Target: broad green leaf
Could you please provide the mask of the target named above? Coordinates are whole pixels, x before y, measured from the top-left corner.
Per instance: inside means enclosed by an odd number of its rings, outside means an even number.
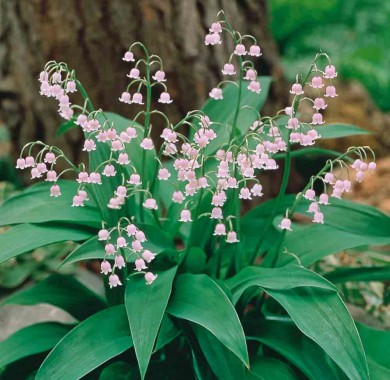
[[[120,354],[128,349],[133,345],[127,321],[125,307],[120,305],[100,311],[82,322],[73,329],[54,347],[40,367],[35,380],[60,380],[64,379],[71,380],[76,380],[81,378],[110,359]]]
[[[242,217],[240,222],[241,224],[240,230],[243,235],[242,242],[243,240],[243,252],[247,252],[247,254],[252,253],[262,235],[268,219],[271,214],[276,203],[276,198],[265,202],[253,208]],[[262,252],[267,251],[273,247],[280,235],[280,231],[277,230],[271,225],[266,234],[264,234],[261,247]],[[282,199],[276,211],[276,215],[284,214],[286,209],[294,203],[295,196],[290,195],[283,198]],[[246,264],[252,266],[252,262]]]
[[[107,367],[103,369],[99,377],[99,380],[130,380],[133,378],[130,373],[134,372],[134,371],[129,363],[122,361],[118,361],[108,365]]]
[[[358,322],[357,327],[364,346],[368,361],[368,365],[370,370],[371,380],[384,380],[390,378],[390,361],[388,352],[390,344],[390,331],[378,330]]]
[[[61,266],[72,263],[84,260],[95,259],[102,259],[106,256],[103,243],[99,241],[97,236],[94,236],[88,240],[80,245],[76,248],[62,261]]]
[[[172,289],[172,284],[178,267],[174,267],[159,274],[158,279],[152,285],[146,285],[144,275],[134,274],[128,277],[125,296],[125,303],[131,334],[141,374],[141,378],[144,379],[149,363],[157,336],[168,302]]]
[[[319,275],[303,267],[295,265],[289,265],[289,266],[277,268],[247,267],[245,268],[233,277],[227,280],[227,284],[232,292],[233,294],[233,303],[235,304],[247,288],[255,286],[261,287],[265,289],[282,290],[291,289],[299,287],[314,287],[337,292],[337,289],[328,281]]]
[[[246,375],[245,379],[252,380],[298,380],[299,378],[289,366],[285,363],[280,360],[274,358],[258,356],[251,362],[251,367],[250,372]]]
[[[31,287],[12,294],[1,303],[4,304],[34,305],[40,303],[47,303],[53,305],[66,311],[78,319],[82,320],[106,307],[106,303],[98,295],[94,293],[79,282],[71,275],[64,275],[54,274],[49,277],[39,282]]]
[[[209,99],[204,106],[202,110],[210,119],[213,122],[222,124],[214,128],[219,137],[210,143],[205,150],[207,154],[213,153],[224,144],[228,142],[237,106],[238,96],[238,89],[236,85],[232,84],[227,84],[223,89],[223,99],[219,100]],[[258,115],[256,111],[260,112],[267,98],[271,81],[271,77],[260,77],[260,81],[262,89],[259,95],[248,90],[247,86],[249,82],[243,80],[243,86],[240,104],[240,110],[237,122],[237,126],[241,134],[245,134],[248,130],[254,121],[258,119]],[[245,106],[248,108],[241,108]]]
[[[306,266],[310,265],[322,258],[328,255],[338,253],[344,250],[361,246],[374,245],[385,245],[390,243],[390,235],[386,236],[376,236],[371,234],[369,227],[354,232],[348,231],[335,227],[324,224],[324,225],[311,224],[301,229],[294,231],[287,235],[283,245],[288,251],[298,256],[301,263]],[[281,255],[278,261],[278,265],[283,265],[295,261],[294,257],[290,255]]]
[[[231,84],[227,84],[223,89],[223,99],[221,100],[208,99],[201,111],[207,114],[212,122],[217,122],[223,124],[227,124],[231,125],[233,122],[236,110],[238,90],[237,85]],[[259,112],[263,106],[267,98],[271,81],[271,77],[260,77],[260,81],[262,90],[259,94],[253,93],[246,88],[249,82],[243,81],[243,91],[242,91],[240,107],[247,106],[253,107]],[[254,121],[258,119],[257,114],[252,109],[240,109],[240,114],[237,121],[237,125],[239,125],[244,134]]]
[[[87,230],[83,230],[67,226],[63,226],[52,224],[42,224],[38,225],[30,224],[21,224],[15,226],[9,230],[0,234],[0,245],[1,249],[0,256],[0,263],[8,260],[11,258],[23,253],[28,252],[40,247],[55,243],[67,241],[80,241],[85,240],[91,237],[92,233]]]
[[[211,332],[223,345],[230,350],[248,367],[248,356],[245,339],[241,324],[236,312],[232,304],[224,292],[212,279],[205,275],[184,274],[177,277],[174,286],[174,291],[167,309],[169,313],[178,318],[184,319],[193,322],[202,326]]]
[[[301,370],[309,379],[314,380],[320,379],[323,380],[336,380],[347,379],[341,370],[314,341],[310,339],[300,331],[297,327],[292,324],[283,322],[268,320],[263,320],[256,323],[256,336],[247,337],[248,340],[256,340],[262,343],[276,351],[283,356]]]
[[[315,342],[338,364],[350,380],[360,380],[369,379],[367,363],[362,344],[354,323],[346,307],[338,293],[323,290],[314,288],[298,288],[284,291],[266,289],[266,292],[283,306],[294,322],[301,331]]]
[[[172,341],[180,334],[180,330],[175,326],[168,314],[164,314],[164,316],[162,320],[160,330],[159,330],[155,346],[153,352],[156,352],[163,347],[168,344]]]
[[[197,247],[191,247],[186,255],[184,260],[182,264],[185,269],[185,272],[193,273],[195,274],[199,273],[203,273],[205,272],[207,257],[204,251],[201,249]]]
[[[390,217],[374,207],[345,200],[339,200],[334,198],[330,198],[330,202],[331,204],[321,209],[325,217],[325,224],[337,228],[353,233],[367,232],[376,237],[383,237],[390,233]],[[300,213],[307,209],[304,201],[298,211]]]
[[[192,326],[201,349],[209,365],[218,379],[230,380],[243,379],[245,376],[245,371],[244,366],[240,360],[228,349],[211,333],[205,328],[200,325],[194,323]]]
[[[47,322],[32,325],[19,330],[5,340],[0,343],[0,368],[4,367],[20,359],[36,354],[45,352],[49,350],[53,347],[69,332],[70,326],[63,325],[59,323]]]
[[[353,125],[345,124],[327,124],[321,125],[316,127],[317,132],[320,134],[322,139],[340,138],[343,137],[359,135],[364,135],[371,134],[371,132]]]
[[[66,133],[68,131],[72,129],[77,127],[77,125],[73,122],[75,122],[77,118],[76,117],[72,117],[70,120],[65,122],[60,125],[56,131],[56,137],[59,137]]]
[[[169,235],[169,230],[165,230],[160,228],[153,224],[139,223],[138,227],[145,233],[147,240],[143,245],[145,248],[150,250],[155,253],[159,253],[165,250],[176,248],[173,241],[173,237]]]
[[[87,202],[85,207],[71,207],[73,197],[77,191],[78,184],[67,181],[59,181],[58,183],[61,189],[63,195],[58,198],[50,197],[50,191],[51,183],[41,183],[30,188],[8,199],[0,208],[0,226],[24,223],[40,223],[56,221],[94,227],[98,228],[101,224],[101,217],[98,210],[94,206]]]
[[[322,257],[348,249],[370,245],[385,245],[390,243],[390,217],[373,207],[359,204],[353,202],[331,198],[330,205],[322,207],[321,210],[324,214],[324,226],[313,223],[302,225],[295,223],[292,232],[287,233],[282,247],[287,249],[287,251],[299,257],[301,263],[305,266],[311,265]],[[241,230],[245,233],[246,238],[245,243],[248,250],[257,243],[259,232],[264,227],[266,219],[274,203],[270,201],[258,206],[243,217]],[[268,230],[271,237],[265,237],[265,247],[272,249],[274,242],[280,236],[280,232],[273,227]],[[276,214],[280,216],[294,200],[294,196],[286,196]],[[284,254],[279,257],[277,265],[281,266],[296,261],[293,255]],[[307,201],[303,200],[298,204],[297,213],[309,216],[306,212],[308,205]]]
[[[385,266],[371,267],[367,267],[349,268],[345,267],[339,268],[335,270],[324,274],[325,278],[334,283],[341,283],[351,281],[390,281],[390,265]]]

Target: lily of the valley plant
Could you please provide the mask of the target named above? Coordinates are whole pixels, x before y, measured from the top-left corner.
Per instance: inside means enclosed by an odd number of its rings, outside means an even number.
[[[62,134],[75,125],[83,130],[85,138],[83,149],[89,156],[88,163],[72,163],[60,148],[37,141],[25,145],[17,162],[17,168],[31,171],[31,178],[43,180],[7,201],[0,210],[0,224],[14,226],[0,236],[2,261],[54,242],[75,241],[81,244],[63,261],[63,265],[84,260],[99,260],[105,288],[105,297],[83,285],[74,276],[54,274],[41,282],[6,299],[4,303],[25,304],[49,303],[66,311],[77,320],[77,324],[41,323],[22,329],[0,344],[0,365],[10,373],[29,359],[31,375],[38,379],[120,378],[129,379],[369,379],[366,354],[358,330],[369,336],[367,327],[355,324],[337,288],[331,281],[333,272],[321,274],[308,269],[325,256],[359,246],[388,244],[390,219],[373,208],[342,200],[344,194],[376,167],[374,154],[368,146],[349,148],[344,154],[314,147],[318,139],[366,133],[357,127],[340,124],[324,125],[322,111],[336,102],[337,92],[334,81],[338,73],[327,54],[318,53],[306,74],[298,74],[291,88],[291,104],[272,117],[261,114],[270,84],[270,77],[260,77],[257,71],[262,50],[253,36],[240,35],[220,12],[205,38],[205,44],[214,49],[231,39],[235,47],[221,69],[224,80],[209,91],[210,98],[202,109],[188,112],[177,124],[170,121],[164,112],[172,101],[162,60],[138,42],[131,45],[122,58],[129,65],[128,86],[118,91],[119,102],[127,103],[133,120],[96,108],[73,70],[64,63],[48,62],[40,75],[40,94],[58,102],[59,114],[68,121],[59,128]],[[328,156],[323,167],[298,194],[286,194],[292,158],[317,154]],[[265,172],[272,182],[277,170],[284,172],[276,199],[262,201]],[[74,91],[82,95],[84,103],[73,104]],[[152,129],[162,125],[159,139],[152,139]],[[158,94],[158,110],[153,107],[152,94]],[[336,282],[343,282],[343,276],[339,274]]]

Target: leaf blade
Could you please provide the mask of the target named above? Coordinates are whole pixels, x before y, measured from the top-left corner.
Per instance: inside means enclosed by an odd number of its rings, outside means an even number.
[[[72,275],[64,275],[54,274],[41,281],[29,288],[25,289],[13,294],[1,302],[2,305],[12,304],[29,305],[34,305],[40,303],[47,303],[65,310],[78,319],[81,320],[101,310],[106,307],[105,301],[78,281]]]
[[[322,348],[344,372],[351,380],[355,380],[369,379],[367,362],[361,341],[355,325],[345,305],[338,294],[313,288],[298,288],[285,291],[279,291],[266,289],[266,292],[283,306],[299,329]]]
[[[130,276],[127,281],[125,297],[125,305],[131,333],[142,379],[144,378],[146,373],[155,342],[161,325],[172,289],[172,284],[178,267],[174,267],[159,274],[158,279],[152,284],[148,286],[145,282],[143,276],[135,275]],[[139,306],[139,298],[144,302]]]
[[[213,280],[206,275],[182,274],[176,280],[172,297],[168,306],[167,311],[175,317],[187,320],[200,325],[204,327],[208,330],[223,344],[229,349],[247,366],[249,362],[245,339],[240,321],[234,308],[227,296]],[[219,322],[224,319],[224,326]]]
[[[90,317],[71,330],[54,348],[47,357],[40,367],[36,376],[36,380],[42,380],[79,379],[110,359],[132,347],[132,341],[127,321],[125,307],[120,305],[103,310]]]
[[[48,322],[46,323],[40,323],[29,326],[19,330],[13,334],[4,341],[0,342],[0,368],[4,367],[22,358],[44,352],[54,347],[63,336],[69,332],[70,326],[63,325],[59,323]]]
[[[53,224],[49,225],[43,224],[38,225],[30,224],[20,224],[7,231],[0,234],[0,245],[2,249],[0,253],[0,263],[8,260],[18,255],[49,244],[67,241],[81,241],[90,238],[93,234],[87,230],[81,230],[70,227],[57,225]]]

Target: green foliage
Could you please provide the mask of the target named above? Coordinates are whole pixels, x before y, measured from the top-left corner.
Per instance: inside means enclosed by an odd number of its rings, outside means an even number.
[[[334,361],[342,369],[349,379],[369,379],[366,357],[358,334],[354,322],[340,296],[335,292],[330,292],[308,287],[306,288],[297,288],[286,291],[272,290],[266,289],[267,293],[280,303],[300,330],[320,346]]]
[[[261,356],[255,358],[252,364],[251,372],[245,377],[251,380],[298,380],[299,378],[294,372],[287,364],[280,360],[273,358],[268,358]]]
[[[338,366],[327,355],[321,347],[303,333],[289,321],[265,320],[254,325],[254,336],[247,339],[258,341],[277,352],[297,367],[310,379],[322,379],[326,380],[341,379],[345,379],[346,377]]]
[[[59,200],[49,196],[51,184],[47,183],[41,183],[34,185],[18,194],[11,197],[1,206],[2,210],[0,217],[0,226],[4,226],[25,223],[34,223],[57,222],[99,228],[101,223],[100,218],[100,213],[93,202],[83,208],[69,207],[72,203],[72,198],[77,190],[78,184],[70,181],[57,181],[63,194]]]
[[[158,331],[162,322],[172,289],[172,283],[176,274],[177,266],[159,274],[159,280],[156,286],[145,286],[145,282],[142,276],[135,274],[129,277],[125,297],[125,304],[135,351],[138,361],[142,378],[144,378],[158,333]],[[142,300],[141,304],[138,302]]]
[[[83,229],[75,229],[74,227],[50,224],[41,224],[37,225],[33,224],[19,224],[0,235],[0,245],[2,249],[0,253],[0,263],[1,263],[20,254],[28,252],[34,249],[54,243],[68,241],[81,241],[91,237],[93,232]]]
[[[51,380],[70,379],[79,379],[110,359],[118,355],[128,349],[133,345],[126,316],[125,307],[122,305],[109,308],[93,315],[81,323],[68,333],[53,349],[42,364],[35,379],[40,380],[53,379]]]
[[[71,327],[57,323],[51,322],[40,323],[29,326],[17,331],[17,332],[4,341],[0,343],[0,350],[3,354],[0,358],[0,368],[8,365],[20,359],[36,354],[48,351],[54,347],[69,331]]]
[[[340,77],[360,80],[368,90],[379,107],[386,111],[390,110],[388,91],[390,80],[387,69],[390,65],[390,53],[387,47],[390,39],[390,31],[388,27],[390,20],[390,2],[380,0],[331,0],[319,2],[308,0],[296,2],[288,0],[271,0],[270,6],[271,30],[281,48],[285,71],[290,80],[294,80],[296,73],[309,65],[314,54],[320,49],[331,55],[338,68]]]
[[[390,332],[388,331],[378,330],[360,323],[358,323],[357,326],[366,352],[371,378],[373,380],[381,380],[389,378],[390,374],[390,363],[388,353],[388,349],[390,342]]]
[[[7,298],[1,303],[4,305],[14,304],[25,305],[33,305],[41,303],[47,303],[62,309],[80,320],[84,319],[106,307],[106,303],[96,294],[79,282],[73,276],[55,274],[31,287],[13,294]]]
[[[212,333],[224,346],[230,350],[247,366],[249,366],[249,362],[245,339],[241,324],[234,308],[227,296],[223,291],[212,279],[205,275],[201,275],[183,274],[178,277],[175,283],[173,294],[168,307],[168,312],[172,315],[178,318],[190,321],[202,326]],[[224,323],[221,324],[222,319]]]

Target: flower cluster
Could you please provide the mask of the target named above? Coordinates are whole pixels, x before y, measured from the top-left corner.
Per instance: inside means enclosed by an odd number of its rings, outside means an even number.
[[[49,97],[53,97],[59,102],[59,113],[64,119],[69,120],[73,117],[74,111],[71,105],[68,93],[73,93],[77,91],[77,85],[71,73],[66,70],[66,65],[57,69],[51,67],[51,61],[48,64],[48,70],[41,71],[39,78],[40,84],[40,94]],[[66,72],[66,77],[62,78],[63,72]]]
[[[147,241],[145,234],[126,218],[122,218],[119,222],[117,227],[109,229],[102,228],[98,234],[98,240],[105,242],[105,251],[106,257],[101,264],[101,273],[107,274],[112,273],[109,277],[109,284],[111,288],[122,284],[119,277],[115,273],[116,268],[120,269],[124,268],[131,255],[136,255],[134,260],[135,266],[134,270],[140,272],[148,269],[147,265],[155,258],[155,254],[143,247],[143,243]],[[146,283],[150,285],[158,276],[150,272],[145,272],[145,277]],[[114,259],[114,265],[113,268],[107,258]]]
[[[324,97],[330,97],[332,98],[337,96],[335,88],[332,84],[332,79],[336,77],[337,73],[334,65],[330,64],[330,60],[326,54],[318,54],[311,68],[309,76],[303,84],[297,82],[292,85],[290,93],[294,95],[292,106],[286,107],[284,111],[289,118],[287,123],[286,128],[291,130],[290,135],[290,143],[298,143],[303,146],[307,146],[314,145],[316,139],[321,137],[312,126],[324,124],[323,115],[319,112],[326,109],[328,105],[326,103]],[[312,117],[311,123],[303,123],[298,119],[297,114],[299,103],[303,101],[309,101],[312,105],[314,111]],[[313,99],[309,97],[302,97],[305,93],[304,88],[307,84],[317,92],[317,97]],[[326,57],[329,63],[323,71],[318,68],[317,61],[321,56]],[[325,86],[325,94],[321,91]],[[324,81],[329,81],[326,87]],[[311,77],[311,81],[307,81]]]
[[[301,195],[310,202],[307,212],[313,214],[313,222],[323,224],[324,222],[324,215],[319,205],[324,206],[329,205],[329,198],[331,197],[341,199],[344,192],[350,192],[352,189],[352,183],[350,179],[338,178],[333,172],[333,162],[329,161],[324,170],[312,178],[308,188]],[[374,171],[376,168],[376,163],[373,161],[367,163],[368,157],[367,153],[371,153],[375,161],[375,155],[369,147],[359,147],[355,148],[350,148],[347,153],[356,153],[360,158],[353,161],[351,168],[356,170],[355,182],[362,182],[366,172],[369,171]],[[284,217],[279,226],[282,229],[291,231],[291,220],[289,214],[293,213],[287,210],[285,219]],[[315,181],[321,181],[323,185],[324,191],[318,196],[313,188]],[[345,162],[340,160],[335,161],[340,165],[341,169],[346,169],[349,177],[349,169]],[[332,171],[327,171],[328,166]],[[299,194],[296,200],[299,200],[300,196]]]
[[[243,79],[248,80],[247,89],[258,94],[261,90],[261,85],[257,78],[257,74],[252,61],[247,61],[243,62],[242,57],[248,56],[259,57],[262,55],[261,49],[253,36],[241,36],[238,32],[233,30],[226,20],[213,23],[209,29],[210,33],[205,36],[205,45],[214,45],[221,44],[222,40],[221,36],[224,31],[228,33],[233,39],[235,47],[227,63],[225,63],[221,71],[226,76],[230,77],[236,75],[237,71],[241,75],[245,73]],[[219,100],[223,99],[223,92],[220,85],[230,81],[224,81],[210,91],[209,96],[215,100]],[[233,62],[234,57],[238,57],[238,70]],[[250,45],[248,50],[244,43],[249,40]]]

